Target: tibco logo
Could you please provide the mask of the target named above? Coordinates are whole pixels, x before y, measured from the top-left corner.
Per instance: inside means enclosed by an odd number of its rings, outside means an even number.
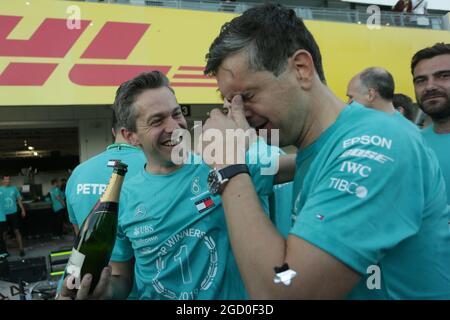
[[[345,192],[356,196],[359,198],[363,199],[364,198],[368,195],[368,191],[366,187],[358,185],[357,183],[347,181],[347,180],[336,178],[330,178],[331,182],[329,186],[330,187],[337,190],[341,192]]]

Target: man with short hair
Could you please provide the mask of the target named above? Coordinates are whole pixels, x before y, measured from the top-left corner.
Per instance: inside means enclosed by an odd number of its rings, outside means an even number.
[[[279,130],[280,146],[295,145],[298,149],[293,197],[295,222],[286,241],[265,215],[258,201],[252,181],[245,172],[225,181],[219,179],[211,184],[211,190],[219,190],[229,231],[229,238],[244,282],[251,298],[262,299],[333,299],[344,298],[369,299],[450,299],[450,235],[448,231],[444,183],[435,157],[425,146],[417,128],[408,121],[400,121],[395,117],[354,104],[347,105],[338,99],[325,84],[320,51],[312,35],[295,12],[280,5],[268,4],[248,10],[224,25],[209,49],[205,73],[216,77],[221,94],[231,105],[231,114],[225,117],[219,110],[212,110],[204,126],[205,132],[213,127],[225,134],[226,130],[254,127]],[[236,164],[221,163],[204,152],[203,159],[213,168],[211,176]]]
[[[367,107],[389,113],[394,113],[395,109],[392,103],[395,87],[394,81],[392,76],[386,69],[375,67],[366,69],[354,76],[350,81],[347,89],[348,103],[355,101]]]
[[[429,146],[435,151],[446,183],[447,197],[447,202],[450,209],[450,103],[450,44],[438,43],[433,46],[419,50],[412,58],[411,69],[416,99],[419,105],[420,109],[432,119],[432,124],[424,129],[422,133]]]
[[[173,151],[187,141],[176,133],[188,127],[167,77],[158,71],[142,74],[122,84],[117,91],[113,107],[124,138],[131,145],[140,146],[148,162],[139,172],[124,183],[120,196],[118,233],[109,268],[105,268],[91,298],[105,298],[122,299],[128,296],[134,278],[137,299],[245,299],[247,295],[228,241],[227,229],[220,197],[212,195],[208,190],[206,179],[210,170],[197,155],[190,153],[182,164],[174,162]],[[86,275],[81,281],[81,286],[76,295],[77,300],[87,298],[90,279]],[[256,183],[265,181],[259,173],[260,165],[248,166]],[[64,285],[59,299],[65,299],[73,295]],[[227,174],[239,174],[238,170]],[[267,185],[260,188],[267,189]]]
[[[13,230],[18,244],[20,257],[25,255],[22,236],[20,231],[21,227],[21,217],[24,218],[26,217],[26,211],[22,201],[22,198],[19,191],[15,186],[11,186],[10,176],[3,176],[2,182],[2,186],[0,188],[0,192],[3,194],[0,197],[0,206],[3,206],[4,213],[6,214],[6,220],[9,227]],[[7,241],[7,230],[3,231],[2,236],[6,244]],[[18,211],[19,206],[21,210],[20,216]]]

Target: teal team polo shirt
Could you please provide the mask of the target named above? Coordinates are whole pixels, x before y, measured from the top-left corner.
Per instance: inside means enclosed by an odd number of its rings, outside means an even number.
[[[67,183],[66,189],[67,207],[71,223],[81,226],[88,215],[105,190],[111,176],[113,169],[107,166],[109,160],[120,160],[128,165],[127,172],[125,176],[125,182],[143,168],[146,162],[145,156],[139,148],[126,144],[112,144],[103,152],[78,165],[74,170]]]
[[[450,234],[447,223],[445,186],[438,162],[434,154],[426,145],[418,129],[412,124],[396,116],[365,108],[353,102],[342,111],[334,124],[330,127],[312,144],[297,153],[297,169],[294,182],[294,204],[293,208],[295,221],[290,233],[301,238],[322,249],[362,275],[362,279],[349,295],[350,299],[450,299]],[[368,277],[374,275],[374,268],[380,270],[380,288],[375,288]]]

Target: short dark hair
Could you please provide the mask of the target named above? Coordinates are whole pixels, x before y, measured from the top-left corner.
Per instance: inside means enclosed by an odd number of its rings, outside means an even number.
[[[112,121],[116,121],[113,128],[119,128],[123,127],[132,132],[136,132],[136,118],[138,116],[134,107],[134,103],[137,97],[144,91],[148,89],[156,89],[162,87],[166,87],[173,92],[172,88],[170,88],[168,79],[161,71],[152,71],[139,74],[139,75],[134,78],[121,84],[117,90],[115,100],[113,106],[115,117]]]
[[[437,43],[431,47],[429,47],[422,49],[415,53],[413,57],[412,56],[411,67],[411,73],[414,74],[414,70],[416,66],[421,60],[434,58],[433,57],[445,54],[450,54],[450,44],[446,44],[442,42],[441,43]]]
[[[208,75],[216,75],[219,67],[225,58],[232,54],[247,49],[249,67],[255,71],[267,70],[277,76],[285,70],[288,58],[301,48],[311,53],[315,68],[321,81],[325,83],[325,78],[320,50],[313,36],[306,27],[302,19],[296,16],[295,11],[278,4],[267,3],[261,6],[254,7],[247,10],[241,15],[226,23],[222,27],[219,36],[213,41],[206,56],[207,61],[204,73]]]
[[[395,85],[394,80],[391,74],[385,69],[376,67],[365,69],[365,70],[361,72],[360,77],[361,83],[367,88],[372,88],[376,89],[380,96],[385,100],[392,101],[394,95],[395,89]]]
[[[403,107],[405,111],[404,116],[411,121],[414,122],[416,119],[418,111],[418,107],[412,100],[409,96],[402,94],[394,94],[393,100],[392,101],[395,109],[398,109],[399,107]]]
[[[51,178],[51,184],[53,185],[58,182],[58,179],[57,178],[53,178],[52,180]]]

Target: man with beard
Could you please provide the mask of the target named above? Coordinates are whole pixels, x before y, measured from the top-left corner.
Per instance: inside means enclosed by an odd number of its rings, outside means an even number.
[[[422,49],[415,54],[412,59],[411,68],[416,98],[420,108],[424,113],[430,116],[433,123],[422,131],[424,138],[437,155],[446,184],[447,194],[447,202],[450,206],[450,44],[438,43],[433,46]]]

